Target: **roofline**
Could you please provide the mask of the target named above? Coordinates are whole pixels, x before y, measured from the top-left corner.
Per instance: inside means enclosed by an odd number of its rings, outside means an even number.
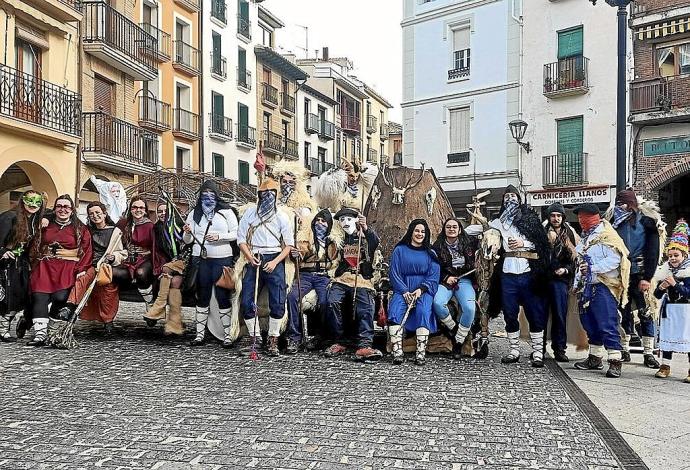
[[[277,28],[281,28],[286,25],[276,16],[266,8],[259,4],[258,7],[259,18],[268,23],[270,27]]]
[[[338,102],[319,91],[315,89],[307,84],[305,84],[300,88],[305,91],[305,93],[309,94],[330,105],[335,106],[339,103]]]
[[[386,99],[381,96],[378,92],[371,88],[363,82],[365,91],[374,98],[376,99],[386,107],[390,109],[394,108],[393,107]]]
[[[282,55],[278,53],[271,48],[261,45],[256,45],[254,49],[256,57],[259,62],[267,63],[269,65],[282,68],[281,73],[283,73],[293,80],[305,80],[310,76],[296,65],[289,61]],[[260,56],[265,55],[273,59],[276,63],[270,63]]]

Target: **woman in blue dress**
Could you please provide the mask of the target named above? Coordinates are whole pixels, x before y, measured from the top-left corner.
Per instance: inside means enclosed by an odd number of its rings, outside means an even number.
[[[429,334],[437,331],[436,319],[432,312],[433,299],[438,287],[440,269],[437,256],[431,248],[429,227],[424,219],[416,219],[411,222],[405,235],[395,248],[392,255],[389,276],[393,292],[388,311],[388,323],[394,364],[400,364],[404,361],[402,346],[403,330],[416,333],[416,346],[415,363],[422,366],[425,362],[425,353]],[[409,307],[409,316],[404,317]]]

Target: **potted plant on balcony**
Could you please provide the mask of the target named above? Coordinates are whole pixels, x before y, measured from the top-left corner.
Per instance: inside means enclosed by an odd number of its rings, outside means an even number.
[[[544,80],[544,91],[547,92],[552,92],[554,83],[552,78],[550,77],[546,77]]]

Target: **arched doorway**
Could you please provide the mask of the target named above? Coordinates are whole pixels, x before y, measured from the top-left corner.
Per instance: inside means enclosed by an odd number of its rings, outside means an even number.
[[[48,202],[52,203],[58,195],[57,189],[52,177],[44,168],[33,162],[25,161],[21,161],[10,165],[0,176],[0,211],[4,211],[14,207],[21,193],[29,189],[33,189],[40,192],[45,192],[48,197]]]
[[[690,173],[686,173],[672,180],[659,188],[659,206],[670,231],[679,218],[683,217],[689,220],[690,216],[690,178]]]

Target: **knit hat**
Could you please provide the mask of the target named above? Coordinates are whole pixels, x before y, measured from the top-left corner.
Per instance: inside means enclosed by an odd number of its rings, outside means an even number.
[[[679,220],[674,228],[668,244],[666,248],[666,252],[671,249],[676,249],[687,255],[689,251],[689,244],[688,240],[689,236],[689,230],[688,223],[683,219],[679,219]]]
[[[638,202],[637,197],[635,193],[632,189],[626,189],[628,190],[623,190],[617,193],[615,200],[615,204],[618,205],[623,204],[627,204],[629,210],[638,210]]]
[[[547,215],[550,215],[554,213],[558,213],[564,216],[565,216],[565,209],[563,205],[559,202],[556,202],[547,207]]]

